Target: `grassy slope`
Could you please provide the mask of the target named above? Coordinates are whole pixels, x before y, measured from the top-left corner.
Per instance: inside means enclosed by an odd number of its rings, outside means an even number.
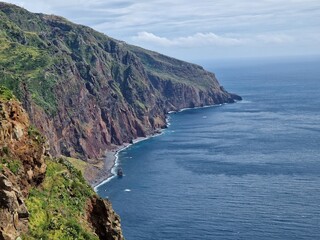
[[[20,99],[24,97],[23,91],[30,91],[32,97],[36,104],[42,107],[47,113],[54,113],[56,109],[56,103],[54,94],[52,90],[56,82],[56,76],[45,70],[50,68],[54,63],[55,59],[50,56],[50,50],[45,43],[40,39],[38,35],[32,32],[23,31],[4,14],[0,10],[0,84],[6,86],[11,89],[14,93]]]
[[[154,75],[164,80],[170,80],[176,83],[183,83],[203,90],[207,90],[213,87],[215,83],[213,82],[211,77],[208,76],[209,73],[204,70],[201,66],[176,59],[169,57],[153,51],[148,50],[135,46],[131,45],[127,45],[128,49],[138,56],[149,74]]]
[[[22,239],[32,239],[36,240],[40,239],[47,240],[75,239],[90,240],[99,239],[97,235],[93,233],[93,231],[86,218],[86,207],[87,203],[92,197],[96,195],[92,189],[86,182],[82,175],[81,171],[75,167],[65,158],[48,158],[46,160],[47,167],[45,179],[40,186],[31,188],[28,198],[25,201],[30,214],[29,221],[29,230],[28,234],[24,235]],[[0,149],[1,154],[0,163],[0,172],[5,167],[9,169],[15,175],[23,174],[23,166],[21,160],[15,158],[13,153],[6,146]],[[45,140],[37,130],[33,127],[29,126],[28,131],[29,141],[42,147]],[[0,101],[17,101],[12,92],[4,86],[0,86]],[[71,159],[79,167],[83,167],[79,160]]]
[[[85,218],[85,206],[89,198],[95,194],[85,181],[81,174],[81,172],[72,166],[69,162],[61,158],[59,159],[47,159],[47,170],[46,177],[41,187],[32,189],[26,202],[30,215],[30,230],[28,235],[23,237],[27,239],[81,239],[85,240],[98,239],[98,237],[90,232],[93,232],[87,224],[87,220]]]

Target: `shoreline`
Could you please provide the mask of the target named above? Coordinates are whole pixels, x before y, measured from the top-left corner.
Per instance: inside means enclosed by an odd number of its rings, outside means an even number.
[[[102,177],[99,177],[91,184],[95,192],[97,192],[98,187],[110,181],[117,176],[116,170],[119,165],[119,160],[118,156],[120,152],[128,148],[134,144],[147,140],[151,138],[159,136],[163,134],[164,133],[163,129],[158,129],[154,131],[156,132],[145,137],[139,137],[133,140],[132,143],[125,143],[121,145],[116,147],[112,150],[107,152],[105,157],[104,160],[104,165],[108,165],[108,163],[112,162],[112,167],[108,169],[104,169],[107,170],[107,174]],[[168,126],[168,122],[166,117],[166,126]]]
[[[165,128],[161,129],[157,129],[151,134],[145,137],[139,137],[133,140],[132,143],[125,143],[119,146],[115,146],[113,147],[115,148],[110,151],[106,152],[106,156],[104,158],[103,169],[99,171],[98,175],[103,174],[100,176],[96,176],[96,178],[90,183],[96,193],[97,189],[102,185],[110,181],[117,176],[116,170],[119,164],[119,161],[118,156],[120,152],[126,149],[132,145],[149,139],[155,137],[159,136],[163,134],[165,129],[167,129],[170,125],[170,115],[188,110],[192,110],[204,108],[217,107],[227,104],[228,103],[222,103],[224,104],[207,105],[199,107],[187,108],[183,108],[179,110],[174,111],[170,111],[168,112],[165,120],[166,122]]]

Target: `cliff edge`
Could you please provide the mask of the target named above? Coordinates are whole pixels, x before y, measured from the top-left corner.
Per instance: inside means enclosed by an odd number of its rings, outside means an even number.
[[[0,216],[0,239],[9,240],[16,240],[19,236],[23,239],[108,239],[123,240],[119,216],[115,214],[109,201],[99,198],[85,181],[80,172],[73,167],[69,162],[62,158],[52,158],[49,153],[45,139],[30,123],[28,115],[19,102],[8,89],[0,86]]]

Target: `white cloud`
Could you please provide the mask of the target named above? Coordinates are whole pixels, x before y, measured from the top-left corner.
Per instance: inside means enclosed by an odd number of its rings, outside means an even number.
[[[136,43],[147,43],[156,45],[160,46],[171,47],[194,47],[217,46],[225,46],[223,47],[234,46],[249,45],[262,43],[271,44],[283,44],[288,43],[294,41],[293,37],[283,34],[267,34],[248,37],[237,37],[221,36],[214,33],[197,33],[189,36],[183,37],[171,38],[161,37],[149,32],[143,31],[145,32],[140,32],[135,36],[131,38]]]
[[[196,33],[196,34],[184,37],[173,38],[171,39],[164,37],[160,37],[152,33],[147,32],[139,32],[138,35],[133,37],[133,41],[137,42],[141,41],[146,42],[153,43],[158,45],[167,46],[194,47],[196,46],[221,45],[225,46],[236,45],[241,45],[247,40],[220,36],[213,33]]]
[[[23,6],[31,11],[60,15],[78,23],[86,25],[113,37],[144,47],[149,47],[162,52],[169,52],[173,55],[179,51],[182,52],[184,47],[196,49],[195,54],[201,53],[199,46],[212,47],[217,54],[217,48],[223,56],[223,52],[236,53],[235,48],[241,49],[241,54],[260,52],[269,54],[273,53],[278,54],[280,50],[285,54],[303,54],[306,50],[320,53],[319,39],[316,35],[320,30],[320,0],[260,0],[256,1],[248,0],[203,0],[199,1],[189,0],[103,0],[45,0],[4,0]]]

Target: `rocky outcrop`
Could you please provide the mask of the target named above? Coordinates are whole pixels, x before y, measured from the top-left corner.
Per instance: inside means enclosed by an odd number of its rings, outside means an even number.
[[[23,168],[16,170],[21,172],[24,174],[20,174],[19,182],[26,191],[30,185],[37,185],[41,183],[44,177],[46,169],[46,165],[44,161],[44,155],[46,150],[44,138],[30,124],[28,116],[26,112],[18,101],[15,100],[5,101],[0,100],[0,156],[9,159],[15,159],[21,162]]]
[[[19,102],[9,93],[10,99],[6,98],[7,89],[0,87],[0,189],[0,240],[15,240],[22,235],[27,239],[75,239],[102,239],[119,240],[123,239],[119,217],[113,210],[110,202],[99,198],[85,181],[80,172],[64,159],[54,159],[49,155],[45,140],[39,132],[31,125],[27,114]],[[64,227],[68,230],[59,238],[60,232]],[[48,166],[49,173],[45,172]]]
[[[88,202],[87,211],[88,220],[92,225],[96,234],[98,235],[100,239],[109,240],[123,240],[124,238],[122,234],[121,226],[119,217],[113,210],[111,204],[108,200],[104,200],[100,198],[94,197]]]
[[[3,31],[0,39],[5,68],[0,73],[0,83],[4,84],[14,90],[31,117],[31,121],[49,140],[52,155],[62,155],[85,159],[99,159],[112,144],[120,145],[135,138],[145,136],[165,126],[166,112],[173,110],[177,110],[182,108],[225,103],[231,103],[241,98],[236,95],[228,93],[218,82],[213,73],[205,71],[202,67],[175,59],[124,43],[97,32],[90,28],[74,24],[60,17],[31,13],[21,8],[11,5],[0,3],[0,9],[1,27]],[[13,70],[9,68],[14,62],[16,66]],[[13,52],[17,53],[15,57],[11,57]],[[28,69],[28,75],[22,74]]]
[[[40,184],[45,176],[46,166],[44,159],[44,153],[45,151],[43,138],[34,129],[30,128],[29,118],[19,102],[14,99],[6,100],[1,99],[1,90],[0,93],[0,155],[1,161],[0,184],[0,239],[15,239],[22,233],[28,232],[28,220],[29,214],[25,202],[30,187]]]
[[[28,228],[28,220],[29,214],[26,206],[24,202],[24,198],[20,188],[17,184],[17,180],[12,173],[7,170],[6,169],[5,174],[0,173],[0,239],[8,240],[15,239],[20,236],[21,233],[27,232]],[[5,175],[9,175],[8,177]]]

